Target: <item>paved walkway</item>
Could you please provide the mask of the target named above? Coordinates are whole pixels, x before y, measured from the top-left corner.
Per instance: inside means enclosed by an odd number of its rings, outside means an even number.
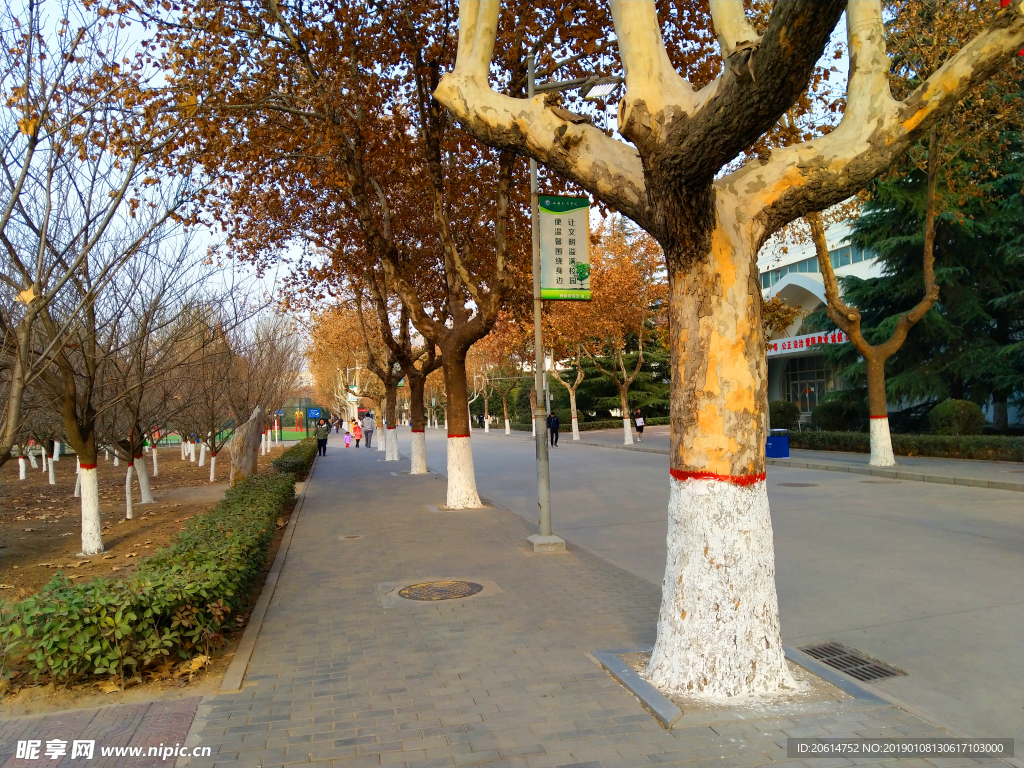
[[[785,758],[785,736],[842,734],[871,736],[940,734],[941,730],[895,707],[851,699],[790,707],[785,715],[748,710],[740,714],[688,713],[673,731],[665,731],[639,703],[586,656],[589,651],[650,646],[660,598],[658,587],[580,549],[559,555],[535,555],[524,544],[534,527],[520,515],[501,508],[483,512],[431,513],[425,505],[444,501],[444,478],[398,474],[408,464],[381,462],[376,452],[338,449],[333,440],[327,456],[318,463],[241,692],[212,697],[201,705],[188,742],[213,747],[213,757],[191,759],[191,766],[333,765],[342,768],[395,765],[413,768],[585,766],[591,768],[666,765],[723,768],[792,763]],[[449,577],[493,583],[493,592],[472,599],[431,603],[403,602],[384,595],[398,583]],[[850,764],[835,760],[810,762],[820,768]]]
[[[50,768],[58,766],[88,766],[94,768],[137,768],[172,764],[146,754],[151,747],[173,747],[184,743],[201,697],[179,699],[65,712],[51,715],[5,719],[0,726],[0,764],[6,768],[44,765]],[[38,740],[39,752],[37,759],[19,759],[16,755],[18,741]],[[74,740],[93,741],[92,760],[72,759]],[[46,754],[47,741],[63,741],[66,753],[63,757],[49,759]],[[141,748],[141,756],[130,756],[126,754],[103,756],[103,748],[114,749],[120,747]]]
[[[799,468],[858,473],[894,479],[951,484],[1024,492],[1024,463],[1008,462],[897,456],[897,466],[892,468],[873,468],[868,466],[869,454],[792,449],[790,459],[768,459],[769,464]],[[669,455],[669,426],[646,427],[642,442],[624,446],[622,429],[581,431],[581,440],[574,443]],[[573,444],[571,432],[562,433],[560,443]]]

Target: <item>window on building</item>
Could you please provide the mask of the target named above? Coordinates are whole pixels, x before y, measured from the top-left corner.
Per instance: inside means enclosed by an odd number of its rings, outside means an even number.
[[[784,375],[784,395],[789,401],[797,404],[802,414],[809,415],[825,394],[836,389],[836,378],[834,370],[827,367],[821,355],[797,358],[789,360]]]

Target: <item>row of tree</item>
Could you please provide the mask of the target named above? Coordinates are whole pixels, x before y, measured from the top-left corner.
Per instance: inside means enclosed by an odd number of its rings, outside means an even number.
[[[648,676],[663,689],[719,698],[776,691],[791,686],[780,639],[771,524],[765,483],[766,357],[756,255],[767,238],[804,215],[828,209],[862,190],[921,140],[971,89],[1014,60],[1024,28],[1022,4],[955,3],[971,30],[931,66],[892,67],[886,34],[901,37],[900,23],[934,2],[896,2],[884,16],[882,1],[805,0],[747,5],[730,0],[612,1],[610,19],[599,0],[550,5],[464,0],[457,7],[434,0],[372,4],[201,0],[179,5],[149,0],[120,0],[103,9],[120,25],[139,17],[153,35],[141,60],[161,67],[160,88],[139,88],[140,120],[164,120],[178,131],[161,157],[168,173],[204,179],[195,219],[226,228],[232,253],[262,266],[290,261],[297,302],[310,306],[350,301],[365,328],[377,321],[380,346],[373,363],[384,386],[386,425],[396,425],[392,382],[404,376],[412,403],[414,462],[422,461],[423,397],[431,366],[440,365],[448,407],[448,507],[479,507],[468,431],[472,349],[504,318],[520,323],[529,305],[530,247],[525,155],[541,163],[545,192],[584,192],[643,228],[664,255],[665,273],[651,283],[665,294],[592,317],[597,338],[613,338],[599,328],[663,306],[665,317],[634,337],[638,357],[660,332],[671,363],[670,526],[663,607]],[[536,55],[539,81],[624,72],[616,134],[601,119],[602,105],[542,93],[528,99],[528,59]],[[598,357],[621,389],[635,373],[625,363],[629,332],[598,353],[591,339],[563,357]],[[822,58],[845,11],[849,72],[844,95],[831,92],[832,58]],[[150,93],[171,94],[163,109],[145,109]],[[38,127],[27,105],[20,117],[30,134]]]

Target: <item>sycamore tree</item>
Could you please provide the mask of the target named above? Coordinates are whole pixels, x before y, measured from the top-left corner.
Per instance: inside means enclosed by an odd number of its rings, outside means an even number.
[[[774,4],[762,25],[755,27],[738,1],[710,0],[708,7],[717,42],[719,73],[699,87],[704,71],[679,75],[677,53],[666,47],[655,1],[613,0],[610,4],[626,86],[617,113],[622,142],[570,111],[552,107],[541,94],[532,99],[512,98],[491,88],[505,54],[494,41],[509,23],[497,2],[465,0],[460,3],[459,49],[455,69],[447,74],[434,94],[472,134],[493,146],[530,155],[648,230],[663,248],[669,281],[669,333],[672,361],[670,484],[668,554],[657,640],[647,674],[658,687],[713,699],[777,691],[792,685],[782,650],[774,575],[774,551],[764,469],[767,406],[766,365],[756,253],[767,238],[794,219],[848,199],[889,166],[973,88],[1013,60],[1024,34],[1024,4],[1020,0],[987,10],[988,26],[972,39],[964,40],[942,66],[901,98],[892,95],[881,1],[797,0]],[[736,167],[729,165],[763,138],[806,92],[819,59],[845,10],[850,65],[843,119],[829,134],[767,152]],[[665,18],[666,29],[679,20]]]

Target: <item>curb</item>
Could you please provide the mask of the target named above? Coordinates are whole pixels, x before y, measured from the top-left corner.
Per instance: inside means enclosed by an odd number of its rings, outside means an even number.
[[[222,681],[217,695],[241,691],[247,669],[267,611],[275,591],[279,575],[287,556],[291,539],[303,505],[307,490],[313,477],[319,458],[316,456],[300,492],[274,561],[269,572],[238,647]]]
[[[619,658],[618,654],[629,651],[599,651],[591,654],[606,671],[629,691],[634,694],[643,706],[648,709],[664,728],[669,729],[683,716],[682,710]]]
[[[766,459],[766,464],[796,468],[830,471],[876,476],[891,479],[994,489],[1024,493],[1024,483],[928,474],[889,469],[873,468],[865,466],[849,466],[784,459]]]
[[[892,479],[961,486],[962,487],[975,487],[1024,493],[1024,484],[1010,481],[1002,481],[929,474],[897,470],[813,462],[766,458],[766,465],[815,470],[867,475]],[[655,448],[641,448],[630,446],[588,442],[582,441],[566,441],[570,445],[582,445],[602,448],[628,450],[635,452],[669,455],[669,451]]]

